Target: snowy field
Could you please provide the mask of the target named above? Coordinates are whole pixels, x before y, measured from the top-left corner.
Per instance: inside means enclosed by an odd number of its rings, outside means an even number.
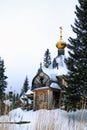
[[[75,112],[68,112],[68,113],[65,111],[59,109],[51,110],[46,110],[30,111],[23,111],[23,110],[19,108],[14,110],[13,110],[6,116],[0,116],[0,122],[13,122],[26,121],[30,121],[30,123],[24,124],[0,124],[0,130],[87,130],[87,110],[79,110]]]

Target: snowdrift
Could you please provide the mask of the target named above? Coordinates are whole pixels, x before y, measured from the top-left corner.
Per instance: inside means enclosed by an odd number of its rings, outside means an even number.
[[[1,116],[0,118],[0,122],[14,122],[27,121],[29,122],[30,120],[30,123],[24,124],[0,124],[0,130],[87,130],[87,110],[78,110],[75,112],[67,112],[63,110],[58,109],[52,110],[46,110],[44,109],[36,111],[23,111],[21,108],[17,108],[19,109],[12,110],[9,114],[5,116]]]

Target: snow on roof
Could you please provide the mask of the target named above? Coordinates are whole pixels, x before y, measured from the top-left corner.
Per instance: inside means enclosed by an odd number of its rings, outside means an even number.
[[[59,85],[56,83],[51,83],[50,87],[49,86],[36,88],[33,90],[41,90],[51,88],[60,89],[61,89]]]
[[[65,74],[66,76],[67,72],[67,68],[60,66],[58,70],[57,68],[52,69],[43,67],[43,72],[47,74],[50,78],[51,79],[54,81],[58,80],[57,79],[56,76],[60,76]]]
[[[61,56],[58,56],[55,58],[57,63],[58,63],[58,66],[61,66],[65,68],[66,66],[65,61],[64,63],[65,57],[64,55],[59,55]]]
[[[32,90],[37,90],[48,89],[50,87],[47,86],[45,87],[39,87]]]
[[[33,94],[33,93],[30,89],[24,94],[27,95]]]
[[[43,72],[47,74],[49,76],[51,80],[56,81],[57,80],[56,76],[66,75],[68,71],[65,63],[64,62],[65,56],[61,55],[62,56],[58,56],[55,58],[57,63],[58,63],[58,69],[57,67],[55,68],[50,68],[52,67],[47,68],[43,66],[42,68]]]
[[[4,100],[4,103],[9,106],[13,103],[9,100]]]
[[[25,94],[20,97],[22,99],[27,99],[27,96]]]
[[[53,88],[57,89],[61,89],[59,85],[56,83],[51,83],[50,87]]]

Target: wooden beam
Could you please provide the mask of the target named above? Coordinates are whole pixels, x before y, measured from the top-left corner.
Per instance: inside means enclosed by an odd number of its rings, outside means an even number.
[[[0,122],[0,124],[23,124],[30,123],[30,121],[21,121],[17,122]]]

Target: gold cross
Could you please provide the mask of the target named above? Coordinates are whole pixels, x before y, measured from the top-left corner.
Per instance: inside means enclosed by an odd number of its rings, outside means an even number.
[[[59,27],[60,31],[60,40],[62,40],[62,27],[61,26]]]

